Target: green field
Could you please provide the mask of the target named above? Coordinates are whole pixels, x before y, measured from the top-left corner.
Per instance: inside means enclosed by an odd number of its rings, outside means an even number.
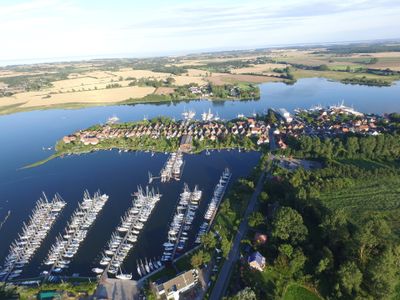
[[[308,289],[300,285],[296,284],[292,284],[288,286],[284,295],[281,300],[321,300],[321,298],[317,295]]]
[[[296,79],[307,78],[311,78],[316,77],[325,78],[337,81],[350,78],[361,78],[365,76],[368,79],[385,80],[383,81],[393,82],[399,80],[399,76],[382,76],[373,74],[365,73],[356,73],[336,71],[328,70],[330,71],[307,70],[297,69],[292,72],[295,78]]]
[[[320,198],[330,209],[342,209],[350,214],[350,217],[356,222],[361,218],[367,216],[381,216],[388,220],[392,225],[392,228],[396,230],[400,230],[400,225],[398,217],[400,214],[400,200],[399,196],[400,190],[400,176],[393,176],[381,177],[359,180],[354,180],[352,185],[338,190],[324,191],[322,189]]]

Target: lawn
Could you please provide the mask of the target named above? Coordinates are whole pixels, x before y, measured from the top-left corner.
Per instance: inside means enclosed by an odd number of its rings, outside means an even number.
[[[317,295],[308,289],[303,286],[296,284],[292,284],[288,286],[284,295],[282,298],[284,300],[321,300],[321,298]]]

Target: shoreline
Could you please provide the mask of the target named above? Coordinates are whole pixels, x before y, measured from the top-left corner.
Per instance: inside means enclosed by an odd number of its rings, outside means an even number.
[[[257,86],[259,90],[259,96],[254,98],[236,98],[232,97],[226,98],[206,98],[202,99],[201,97],[184,97],[177,99],[173,99],[152,93],[140,98],[131,98],[120,101],[100,102],[73,102],[38,106],[20,107],[27,102],[22,102],[9,105],[0,106],[0,117],[17,113],[48,110],[59,109],[66,109],[71,110],[78,109],[82,109],[94,107],[101,107],[125,105],[148,104],[159,104],[161,105],[169,102],[172,103],[186,102],[206,100],[211,102],[234,101],[259,101],[261,98],[261,93],[260,84],[276,83],[282,83],[288,85],[296,84],[299,80],[311,78],[322,78],[328,81],[339,83],[345,85],[355,85],[369,87],[389,88],[395,86],[400,80],[391,80],[389,85],[376,85],[364,84],[360,82],[343,82],[341,78],[337,78],[315,73],[315,72],[305,76],[304,75],[296,76],[294,80],[289,82],[284,80],[273,82],[258,83]],[[249,81],[247,84],[251,84]]]

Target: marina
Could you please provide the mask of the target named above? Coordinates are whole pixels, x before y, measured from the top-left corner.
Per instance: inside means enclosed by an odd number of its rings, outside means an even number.
[[[78,204],[78,207],[73,214],[70,221],[65,229],[64,235],[56,237],[56,242],[51,247],[51,249],[44,263],[46,265],[51,266],[50,271],[43,273],[50,276],[52,272],[59,273],[64,269],[67,269],[71,261],[78,251],[82,242],[85,240],[89,230],[95,221],[99,213],[109,198],[108,195],[102,194],[98,191],[91,197],[88,191],[86,189],[82,202]]]
[[[62,213],[40,248],[25,267],[23,274],[19,277],[37,276],[47,255],[59,232],[63,230],[69,218],[82,196],[81,192],[87,188],[94,191],[100,187],[106,194],[110,195],[110,199],[101,213],[106,222],[95,222],[92,229],[94,234],[89,234],[65,272],[70,275],[78,273],[84,276],[92,274],[91,269],[98,266],[98,255],[104,246],[104,237],[110,237],[119,220],[130,205],[129,197],[132,186],[147,184],[148,171],[158,175],[168,156],[163,153],[156,153],[152,158],[151,153],[133,152],[104,151],[76,156],[67,156],[53,160],[48,164],[29,169],[20,169],[24,165],[49,157],[49,152],[42,150],[43,145],[49,146],[62,136],[97,123],[104,123],[107,118],[115,114],[120,118],[120,122],[142,120],[144,114],[150,119],[162,115],[180,119],[185,108],[201,113],[208,110],[217,111],[223,120],[234,118],[241,114],[247,117],[255,111],[262,114],[270,107],[274,108],[285,107],[290,113],[296,108],[308,108],[318,103],[322,105],[333,104],[344,99],[347,105],[365,113],[371,112],[384,113],[398,110],[399,83],[386,88],[346,85],[318,78],[299,79],[294,85],[286,85],[282,83],[269,83],[260,85],[262,93],[259,101],[198,101],[158,104],[120,105],[69,110],[49,110],[26,112],[0,117],[2,145],[0,152],[4,158],[0,169],[1,217],[2,221],[10,210],[11,214],[0,231],[0,257],[2,262],[9,253],[9,247],[18,235],[24,220],[27,220],[36,201],[32,196],[40,194],[43,190],[53,194],[58,191],[68,201],[67,212]],[[177,195],[183,190],[180,182],[186,182],[191,186],[197,184],[202,187],[205,199],[211,199],[214,187],[226,165],[233,172],[232,182],[237,177],[246,176],[258,160],[259,154],[255,152],[210,151],[208,156],[204,153],[197,155],[184,155],[185,166],[179,183],[174,180],[159,186],[163,198],[153,212],[154,216],[142,230],[140,239],[125,262],[124,271],[136,273],[136,261],[145,257],[159,257],[164,251],[162,244],[166,238],[164,229],[170,225],[170,216],[174,214]],[[208,204],[204,200],[197,211],[198,217],[204,216]],[[200,218],[196,218],[194,228],[198,229]],[[105,168],[108,172],[100,172],[98,167]],[[46,131],[51,125],[52,131]]]
[[[171,180],[172,179],[179,181],[180,180],[184,165],[183,157],[183,153],[180,151],[177,152],[171,153],[166,163],[160,173],[161,182],[167,182]]]
[[[132,277],[132,274],[123,274],[121,270],[121,266],[129,252],[137,241],[138,236],[146,223],[156,205],[161,198],[161,194],[151,190],[147,186],[145,191],[139,186],[137,191],[134,195],[134,199],[130,208],[121,219],[120,224],[112,235],[110,241],[109,241],[100,261],[101,268],[93,268],[92,271],[97,274],[108,274],[126,278]]]
[[[185,247],[188,239],[188,233],[194,220],[199,204],[200,200],[202,196],[202,192],[196,185],[192,193],[189,188],[185,183],[184,189],[180,196],[175,215],[174,215],[168,231],[168,236],[167,241],[163,244],[164,250],[161,260],[165,262],[168,261],[172,261],[175,257],[177,253],[181,253]]]
[[[18,238],[11,244],[9,253],[5,260],[2,270],[0,272],[0,278],[4,281],[15,278],[20,276],[24,267],[28,264],[35,253],[42,243],[66,204],[59,195],[56,194],[53,199],[49,202],[44,192],[43,195],[38,201],[31,215],[27,224],[24,223],[21,234],[18,234]]]
[[[198,244],[201,242],[201,238],[204,234],[208,232],[212,224],[214,219],[222,200],[232,176],[231,172],[227,167],[222,174],[217,185],[215,187],[212,198],[207,208],[204,218],[205,221],[201,224],[199,231],[196,237],[195,243]]]
[[[143,277],[148,276],[163,266],[163,264],[160,259],[155,258],[147,260],[145,257],[144,262],[140,259],[136,261],[136,270],[139,277]]]

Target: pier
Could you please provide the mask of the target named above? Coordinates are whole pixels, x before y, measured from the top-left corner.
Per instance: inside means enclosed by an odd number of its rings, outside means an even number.
[[[100,261],[100,265],[105,266],[105,269],[98,268],[92,269],[96,273],[101,273],[103,277],[107,277],[107,273],[116,275],[126,257],[136,241],[141,230],[144,226],[158,201],[160,200],[161,194],[153,192],[155,190],[150,191],[148,187],[146,188],[146,192],[143,192],[142,188],[138,186],[138,191],[135,195],[134,199],[132,202],[132,206],[121,220],[120,226],[117,229],[112,235],[111,239],[108,244],[108,248],[104,252],[102,260]],[[124,274],[128,277],[123,279],[131,279],[131,274]]]
[[[31,259],[45,238],[66,204],[59,195],[55,195],[52,201],[48,201],[46,196],[43,192],[43,197],[39,199],[29,220],[28,225],[24,224],[22,231],[22,235],[11,244],[9,253],[5,260],[3,268],[0,272],[0,277],[4,282],[8,279],[13,279],[21,275],[22,269]]]
[[[228,168],[226,168],[220,178],[218,183],[215,187],[211,201],[208,206],[207,210],[204,216],[205,221],[200,227],[200,229],[196,239],[195,243],[199,244],[201,241],[201,237],[210,230],[210,228],[214,221],[215,217],[224,195],[231,178],[232,174]]]
[[[194,189],[192,193],[186,184],[185,184],[183,192],[180,195],[180,199],[177,206],[176,211],[170,226],[168,233],[168,241],[163,244],[165,250],[163,254],[162,261],[172,261],[174,258],[178,250],[182,251],[188,238],[185,236],[190,229],[192,223],[194,219],[197,208],[202,195],[202,191],[198,190],[197,185]]]
[[[184,163],[183,158],[183,154],[180,150],[175,153],[171,153],[163,168],[160,173],[161,182],[167,182],[171,180],[171,179],[180,180],[181,175],[183,171]]]
[[[51,265],[50,271],[46,274],[45,281],[51,275],[53,271],[57,273],[61,272],[64,268],[68,268],[68,265],[77,252],[81,244],[86,238],[89,229],[95,221],[99,213],[109,198],[108,195],[102,194],[98,190],[92,198],[87,190],[84,193],[83,201],[78,204],[78,208],[74,212],[70,221],[65,229],[65,235],[57,237],[55,244],[52,247],[44,263],[46,265]]]

